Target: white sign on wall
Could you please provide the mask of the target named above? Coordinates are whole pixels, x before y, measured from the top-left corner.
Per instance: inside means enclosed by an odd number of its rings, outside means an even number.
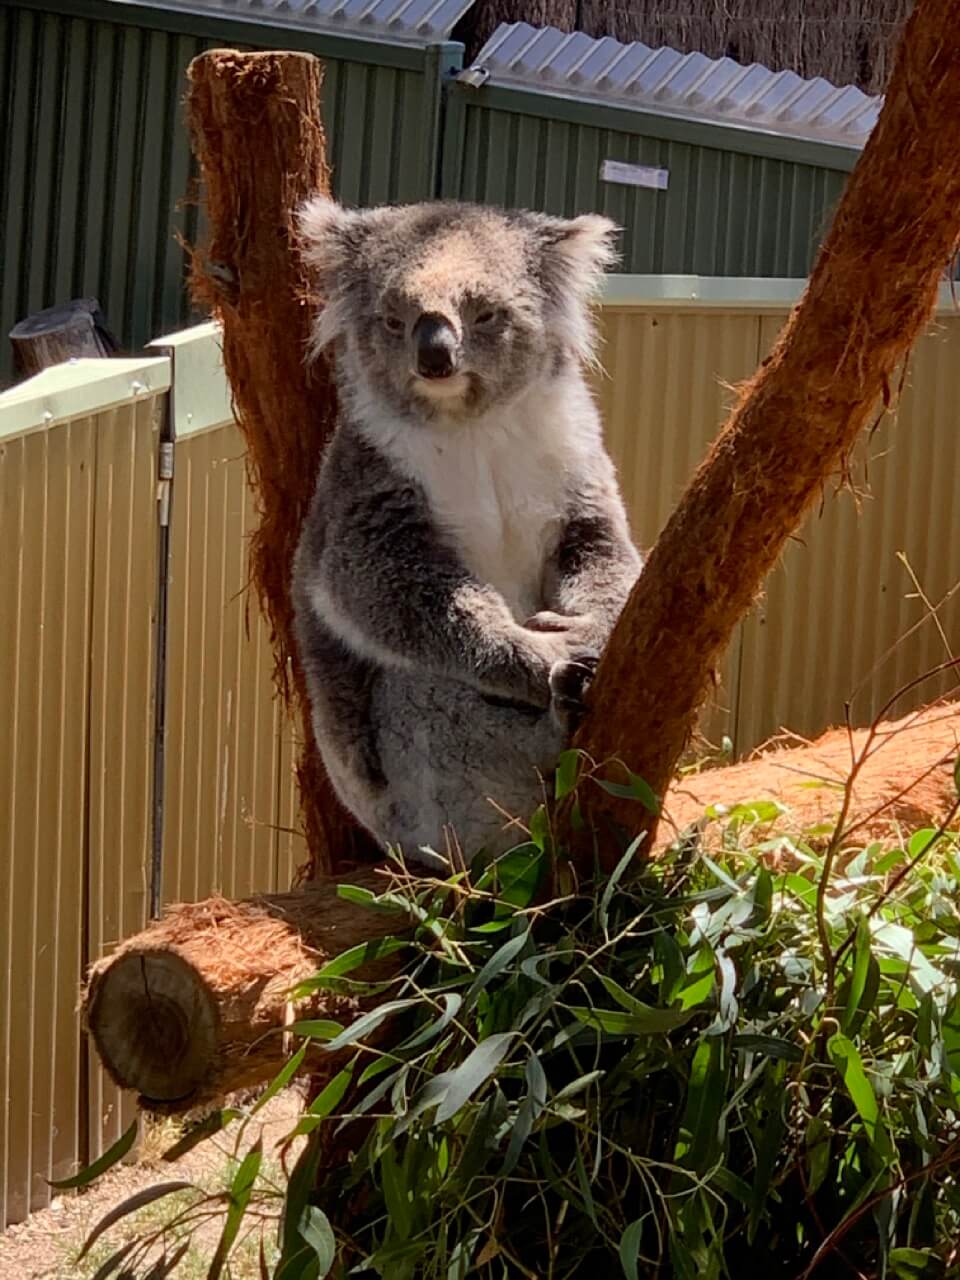
[[[666,190],[668,186],[669,170],[661,169],[612,160],[606,160],[601,164],[600,175],[601,181],[660,190]]]

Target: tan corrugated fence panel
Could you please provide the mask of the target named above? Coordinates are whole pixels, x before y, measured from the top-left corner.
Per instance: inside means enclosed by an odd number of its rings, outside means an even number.
[[[170,531],[167,649],[167,729],[163,871],[163,900],[195,900],[216,891],[234,897],[290,887],[291,863],[304,861],[302,838],[294,833],[296,806],[284,713],[274,693],[272,648],[255,593],[248,589],[248,543],[258,518],[246,478],[243,441],[232,415],[215,325],[207,324],[158,341],[157,347],[172,354],[174,373],[174,473]]]
[[[301,736],[298,728],[289,717],[284,717],[281,725],[277,823],[278,827],[278,860],[277,883],[279,889],[291,886],[296,882],[299,872],[308,862],[307,847],[299,826],[299,794],[296,777],[296,762],[300,748]]]
[[[85,821],[87,664],[89,657],[96,431],[94,421],[84,418],[0,443],[0,672],[3,729],[0,733],[0,1109],[0,1228],[50,1201],[46,1179],[67,1176],[81,1152],[78,1125],[80,1034],[75,1014],[81,954]]]
[[[271,686],[272,651],[255,595],[246,590],[248,539],[256,520],[246,480],[242,439],[233,422],[177,441],[172,512],[167,653],[167,747],[164,874],[164,900],[195,900],[216,891],[234,898],[277,887],[278,805],[280,755],[280,710]]]
[[[151,396],[107,411],[98,417],[90,701],[89,867],[88,954],[92,961],[126,936],[142,928],[146,921],[151,847],[155,614],[157,595],[157,520],[156,501],[158,437],[166,404],[165,396]],[[121,1094],[103,1073],[94,1050],[89,1049],[89,1137],[91,1157],[116,1140],[134,1115],[133,1098]]]
[[[827,488],[821,511],[812,513],[768,581],[764,600],[745,623],[737,743],[742,751],[761,743],[783,728],[808,737],[844,720],[844,703],[853,696],[852,722],[866,724],[901,687],[960,650],[960,590],[945,602],[936,625],[897,553],[905,555],[927,599],[935,606],[960,582],[960,558],[957,427],[960,408],[960,319],[941,316],[935,330],[920,341],[911,360],[905,391],[897,415],[885,418],[871,439],[857,448],[853,468],[856,485],[865,490],[859,514],[852,494]],[[897,703],[892,714],[903,714],[958,685],[955,676],[926,682]],[[782,316],[762,320],[762,346],[768,350],[784,320]]]
[[[612,306],[602,310],[602,359],[604,374],[596,380],[596,389],[605,424],[607,443],[618,470],[635,537],[642,550],[650,549],[722,422],[732,397],[729,386],[751,375],[757,364],[758,319],[750,314]],[[725,734],[734,737],[734,710],[738,693],[739,632],[720,672],[720,685],[702,721],[705,736],[717,745]]]

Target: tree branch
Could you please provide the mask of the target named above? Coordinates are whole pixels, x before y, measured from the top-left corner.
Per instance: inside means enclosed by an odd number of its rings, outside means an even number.
[[[685,747],[717,666],[737,623],[752,605],[768,572],[828,478],[839,471],[880,397],[888,398],[890,378],[930,319],[941,278],[957,252],[960,222],[960,0],[920,0],[906,28],[879,121],[847,186],[803,297],[758,374],[741,388],[738,402],[654,548],[603,655],[576,744],[601,763],[621,761],[663,796]],[[647,848],[652,847],[656,816],[637,817],[636,807],[588,782],[579,799],[587,824],[602,834],[596,849],[581,838],[575,842],[588,871],[595,852],[608,868],[620,857],[618,842],[601,837],[612,826],[649,832]]]

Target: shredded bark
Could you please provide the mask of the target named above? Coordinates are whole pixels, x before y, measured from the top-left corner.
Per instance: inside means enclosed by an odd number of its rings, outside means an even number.
[[[189,67],[188,113],[194,149],[202,175],[208,238],[193,254],[190,285],[193,299],[213,312],[222,324],[224,361],[236,418],[246,443],[247,472],[259,519],[248,547],[251,579],[271,632],[276,687],[286,707],[297,716],[302,741],[296,775],[309,860],[301,875],[308,879],[337,868],[342,860],[375,854],[374,844],[338,801],[322,765],[313,732],[304,677],[294,642],[289,570],[324,449],[336,425],[337,399],[329,365],[304,362],[315,299],[298,248],[294,213],[306,197],[330,189],[320,111],[322,63],[307,54],[214,50],[197,57]]]

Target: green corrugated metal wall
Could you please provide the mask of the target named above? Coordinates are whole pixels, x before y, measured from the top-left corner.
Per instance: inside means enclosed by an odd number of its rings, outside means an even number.
[[[587,211],[604,212],[624,227],[621,270],[627,272],[769,277],[805,277],[856,154],[850,149],[758,134],[728,126],[696,123],[628,109],[600,106],[547,94],[504,88],[475,88],[455,82],[448,95],[443,169],[443,194],[449,198],[535,208],[568,216]],[[668,170],[668,190],[655,190],[600,181],[600,165],[607,159]]]
[[[323,110],[336,193],[347,203],[417,200],[433,194],[438,150],[439,76],[447,65],[459,65],[459,46],[401,47],[234,22],[222,18],[137,9],[137,26],[117,23],[115,10],[101,0],[0,0],[0,272],[0,386],[12,375],[6,334],[17,320],[44,307],[86,294],[99,297],[109,324],[127,350],[137,350],[159,334],[182,326],[191,316],[184,288],[185,258],[176,235],[192,240],[197,230],[197,208],[184,202],[191,192],[193,169],[182,113],[185,68],[196,54],[213,45],[308,48],[325,58]]]
[[[138,347],[163,328],[181,324],[188,312],[183,283],[183,254],[174,236],[178,232],[192,240],[196,229],[196,209],[175,210],[175,204],[187,195],[191,172],[189,149],[178,111],[185,65],[205,46],[198,38],[9,7],[0,9],[5,89],[0,104],[3,162],[0,238],[4,265],[2,291],[3,360],[9,359],[5,334],[17,319],[51,304],[86,295],[98,296],[111,326],[127,346]]]

